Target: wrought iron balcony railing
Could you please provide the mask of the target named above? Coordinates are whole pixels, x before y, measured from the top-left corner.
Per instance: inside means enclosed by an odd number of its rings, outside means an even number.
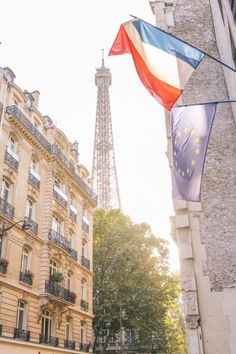
[[[58,347],[59,345],[59,338],[57,337],[49,336],[41,335],[40,334],[39,343],[47,344],[51,346]]]
[[[25,222],[29,223],[30,225],[31,223],[31,226],[29,230],[29,231],[35,235],[39,234],[38,233],[38,224],[30,218],[27,216],[24,217]]]
[[[77,251],[71,248],[68,250],[68,252],[70,256],[73,260],[77,261],[78,258]]]
[[[76,299],[76,294],[61,286],[57,283],[54,281],[50,280],[46,280],[45,283],[45,292],[50,294],[58,298],[60,298],[66,301],[74,304]]]
[[[81,264],[88,269],[90,269],[90,260],[83,256],[81,256]]]
[[[33,283],[33,276],[32,272],[28,271],[22,272],[21,270],[20,275],[20,279],[19,277],[20,281],[21,281],[29,285],[32,285]]]
[[[80,351],[87,352],[89,352],[90,345],[89,344],[81,343],[80,344]]]
[[[77,261],[77,251],[71,248],[70,243],[70,242],[61,235],[55,231],[51,229],[49,232],[48,238],[54,243],[62,248],[67,252],[68,252],[71,258]]]
[[[5,162],[6,162],[16,170],[18,170],[19,161],[20,160],[15,157],[18,155],[14,156],[13,155],[13,151],[12,153],[10,149],[7,149],[5,156]]]
[[[28,180],[33,186],[39,190],[40,188],[40,179],[38,175],[36,174],[34,170],[30,168],[29,171]]]
[[[15,218],[14,217],[14,209],[16,209],[5,200],[1,198],[0,199],[0,213],[4,214],[6,216],[11,219]]]
[[[23,341],[29,341],[30,339],[30,331],[25,330],[17,328],[15,328],[14,331],[14,339],[19,339]]]
[[[71,350],[75,350],[75,341],[69,340],[64,340],[64,348],[67,348]]]
[[[80,304],[81,308],[87,311],[89,307],[88,301],[83,299],[81,299]]]

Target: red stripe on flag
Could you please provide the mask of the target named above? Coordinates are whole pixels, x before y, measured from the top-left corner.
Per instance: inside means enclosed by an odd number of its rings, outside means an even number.
[[[146,64],[141,56],[133,44],[126,32],[124,27],[121,25],[119,31],[111,49],[108,55],[115,55],[127,53],[131,53],[138,74],[143,84],[153,97],[162,105],[168,110],[172,110],[171,109],[179,97],[182,93],[182,90],[174,87],[160,80],[153,75],[149,70]],[[168,67],[165,69],[168,70]]]

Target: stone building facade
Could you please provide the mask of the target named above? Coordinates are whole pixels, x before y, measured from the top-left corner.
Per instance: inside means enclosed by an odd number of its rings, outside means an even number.
[[[203,177],[201,203],[196,203],[174,200],[175,216],[171,218],[172,224],[172,233],[178,245],[180,258],[181,276],[185,312],[189,354],[236,354],[236,212],[235,208],[236,186],[236,104],[219,104],[210,139]],[[235,20],[236,1],[222,0],[158,0],[149,2],[156,19],[156,25],[166,30],[235,68],[236,29]],[[202,63],[197,69],[186,87],[183,95],[179,102],[185,104],[236,99],[236,74],[205,56]],[[172,165],[170,127],[170,116],[166,111],[166,121],[168,144],[168,156],[171,169]]]
[[[78,162],[78,144],[69,142],[66,136],[53,123],[50,117],[42,115],[38,109],[39,91],[30,92],[21,90],[14,82],[15,74],[8,68],[0,68],[0,101],[1,105],[0,152],[0,233],[1,239],[0,256],[0,353],[47,354],[89,352],[92,339],[92,268],[92,211],[96,204],[96,198],[89,185],[88,170]]]

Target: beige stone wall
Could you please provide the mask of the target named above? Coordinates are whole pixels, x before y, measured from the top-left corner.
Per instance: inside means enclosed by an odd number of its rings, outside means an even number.
[[[0,269],[0,324],[4,338],[0,336],[0,353],[63,353],[70,351],[39,345],[39,336],[41,332],[42,318],[42,310],[49,310],[52,315],[52,329],[51,336],[58,337],[60,348],[64,347],[67,318],[72,322],[71,340],[76,342],[76,352],[80,347],[82,322],[86,328],[83,344],[88,344],[92,342],[92,283],[93,276],[92,269],[92,212],[97,203],[88,184],[88,172],[84,166],[78,164],[76,151],[65,135],[47,117],[43,117],[37,108],[37,102],[33,101],[32,108],[27,107],[28,99],[34,96],[23,91],[13,82],[7,82],[5,75],[7,70],[0,69],[0,104],[5,110],[11,105],[15,105],[15,111],[11,113],[7,112],[2,115],[3,119],[0,134],[0,228],[10,226],[15,222],[23,220],[26,215],[27,198],[29,197],[36,203],[35,214],[32,219],[38,226],[38,232],[34,233],[30,230],[25,231],[21,229],[22,222],[11,228],[4,236],[1,258],[6,258],[9,263],[5,275]],[[59,267],[59,271],[63,273],[64,279],[59,285],[66,290],[68,286],[68,270],[72,275],[72,285],[71,290],[78,295],[74,305],[60,294],[56,294],[54,290],[46,291],[45,281],[49,280],[49,268],[50,260],[56,261]],[[13,339],[14,328],[16,328],[17,308],[19,300],[23,301],[26,305],[24,330],[30,331],[30,341],[24,343]],[[19,280],[22,258],[22,250],[25,245],[29,251],[30,255],[27,268],[33,273],[33,281],[32,285]],[[7,202],[15,208],[14,214],[12,218],[4,208],[2,181],[4,177],[11,185],[11,197]],[[17,144],[15,152],[19,158],[18,170],[11,161],[6,161],[7,144],[11,135]],[[52,228],[52,219],[55,214],[63,220],[63,228],[59,235],[60,243],[54,239],[50,240],[49,235]],[[28,180],[32,157],[37,160],[37,173],[40,177],[40,188]],[[60,178],[64,195],[68,198],[66,206],[54,193],[54,182],[56,177]],[[86,281],[88,294],[87,299],[89,307],[86,311],[81,306],[81,280]],[[90,270],[82,258],[82,244],[87,244],[86,260],[90,262]],[[82,219],[85,212],[90,222],[89,229],[84,226]],[[77,252],[77,260],[70,251],[69,244],[70,233],[74,235],[74,239],[70,246],[73,252]],[[77,211],[77,216],[73,218],[71,214],[71,206],[73,202],[73,212]],[[56,143],[56,153],[52,152],[49,147]]]
[[[181,279],[184,301],[189,354],[236,354],[236,325],[235,321],[236,295],[235,283],[236,279],[236,254],[235,250],[236,238],[236,213],[234,208],[236,192],[235,178],[236,150],[235,105],[224,104],[217,106],[217,113],[213,127],[206,160],[202,186],[202,203],[188,203],[184,201],[174,201],[176,215],[171,219],[173,233],[179,248],[181,271]],[[234,65],[230,46],[229,27],[235,37],[235,27],[227,1],[222,0],[224,19],[223,23],[218,1],[203,0],[199,1],[188,0],[166,1],[150,1],[154,14],[159,13],[156,17],[158,25],[179,37],[232,66]],[[184,104],[235,99],[235,74],[212,60],[206,57],[195,72],[188,84],[181,99]],[[171,167],[172,162],[169,117],[168,112],[166,116],[168,143],[168,154]]]

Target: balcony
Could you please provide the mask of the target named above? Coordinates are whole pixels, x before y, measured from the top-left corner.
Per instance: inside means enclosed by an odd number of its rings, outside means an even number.
[[[81,264],[88,269],[90,269],[90,260],[83,256],[81,256]]]
[[[22,282],[27,283],[25,284],[32,285],[33,283],[33,276],[32,272],[28,271],[22,272],[21,270],[19,280]]]
[[[7,148],[5,158],[5,162],[6,162],[16,170],[18,170],[19,158],[17,154],[13,151],[11,150],[9,146],[7,146]]]
[[[77,261],[77,251],[76,251],[70,247],[70,242],[61,235],[55,231],[51,229],[49,232],[48,238],[55,244],[62,248],[63,249],[68,253],[69,253],[69,256],[76,261]]]
[[[16,209],[5,200],[1,198],[0,199],[0,213],[4,214],[7,217],[11,219],[15,218],[14,217],[14,209]]]
[[[30,121],[20,110],[16,105],[11,105],[13,106],[8,106],[6,109],[7,114],[11,115],[10,116],[10,119],[16,118],[28,131],[29,132],[35,137],[46,150],[50,153],[51,149],[51,145],[47,140],[39,131]]]
[[[50,336],[40,335],[39,342],[40,343],[47,344],[54,347],[58,347],[59,345],[59,338]]]
[[[30,184],[31,183],[35,188],[39,190],[40,188],[40,177],[31,167],[29,170],[28,180]]]
[[[75,341],[69,340],[64,340],[64,348],[66,348],[71,350],[75,350]]]
[[[48,141],[30,121],[19,109],[16,105],[6,107],[6,111],[9,116],[10,120],[16,120],[22,124],[28,131],[31,135],[35,137],[38,141],[50,154],[54,155],[64,164],[65,164],[72,174],[79,186],[92,198],[94,202],[97,202],[97,198],[95,194],[92,190],[82,179],[76,172],[75,167],[56,145],[51,145]]]
[[[14,331],[14,339],[18,339],[24,341],[29,341],[30,339],[30,331],[25,330],[17,328],[15,328]]]
[[[51,294],[52,295],[56,297],[71,303],[74,304],[76,299],[76,294],[61,286],[57,283],[54,281],[50,280],[46,280],[45,283],[45,293]]]
[[[80,343],[80,351],[87,352],[89,352],[90,345],[88,344]]]
[[[27,216],[24,217],[25,222],[31,224],[31,228],[30,226],[29,232],[30,232],[35,235],[39,234],[38,233],[38,224],[30,218]]]
[[[74,208],[71,204],[70,206],[69,215],[75,222],[77,219],[77,212],[76,208]]]
[[[54,191],[53,191],[55,199],[64,207],[66,208],[67,206],[67,201],[68,199],[66,195],[55,185],[54,186]]]
[[[44,353],[43,345],[48,345],[54,347],[61,348],[66,354],[71,350],[75,350],[76,345],[75,341],[62,339],[62,335],[60,338],[47,335],[41,335],[36,329],[36,332],[32,331],[23,330],[18,328],[14,328],[7,325],[0,324],[0,336],[11,340],[11,345],[14,346],[13,340],[32,343],[37,350],[37,354],[39,350],[39,352]],[[88,351],[86,346],[90,347],[91,346],[84,344],[84,351]],[[13,352],[10,349],[9,353]],[[26,351],[23,350],[22,353]],[[2,353],[1,348],[0,351]],[[79,342],[78,345],[79,347]],[[54,353],[53,349],[52,350]]]
[[[89,306],[88,301],[83,299],[81,299],[80,304],[81,308],[86,311],[88,310]]]

